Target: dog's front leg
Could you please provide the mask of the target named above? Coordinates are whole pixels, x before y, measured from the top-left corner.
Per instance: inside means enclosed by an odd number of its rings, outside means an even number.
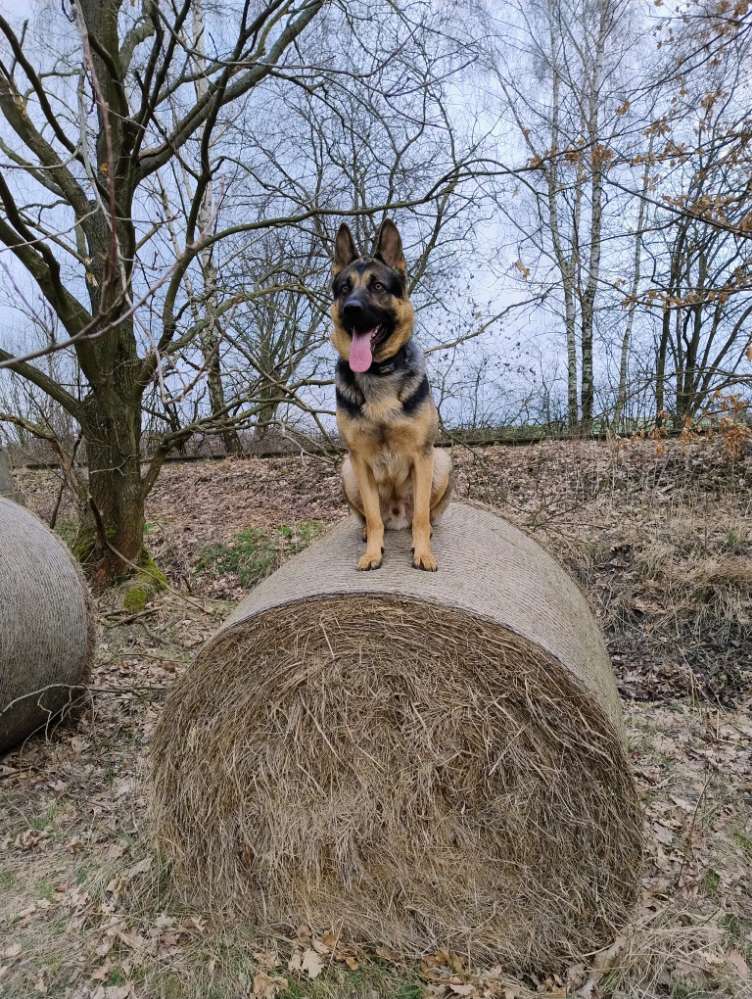
[[[413,563],[414,567],[435,572],[439,566],[432,552],[430,538],[431,532],[430,509],[433,475],[433,446],[426,450],[421,450],[413,457],[413,516],[412,525]]]
[[[379,492],[373,475],[367,463],[355,453],[351,453],[352,465],[356,475],[366,524],[366,552],[358,559],[357,567],[360,570],[378,569],[382,563],[383,551],[384,527],[381,513]]]

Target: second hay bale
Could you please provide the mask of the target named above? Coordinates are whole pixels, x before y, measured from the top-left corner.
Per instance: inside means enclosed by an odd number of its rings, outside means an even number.
[[[79,706],[89,677],[95,647],[95,622],[85,581],[65,544],[28,510],[0,495],[0,754],[37,732],[46,733]]]
[[[536,543],[487,510],[454,503],[434,533],[440,573],[422,575],[409,567],[409,534],[390,536],[385,565],[377,574],[354,571],[360,531],[348,520],[257,587],[199,654],[193,668],[178,682],[156,731],[153,750],[153,820],[158,842],[174,863],[177,882],[186,893],[215,907],[228,907],[261,924],[340,929],[348,937],[416,953],[444,946],[503,961],[511,968],[541,967],[604,944],[623,922],[634,899],[641,851],[640,813],[620,737],[619,705],[610,664],[596,623],[577,587]]]

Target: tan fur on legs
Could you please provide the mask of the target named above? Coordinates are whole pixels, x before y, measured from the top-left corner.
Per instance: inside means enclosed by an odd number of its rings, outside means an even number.
[[[439,520],[450,500],[452,491],[452,465],[450,451],[445,448],[434,448],[433,465],[433,478],[431,496],[431,524]]]
[[[412,526],[413,554],[413,565],[417,568],[435,572],[439,565],[433,554],[430,541],[431,527],[431,498],[433,479],[434,447],[415,453],[413,460],[413,500],[414,504]]]
[[[342,482],[346,500],[355,513],[365,520],[365,514],[359,489],[358,482],[350,455],[349,454],[344,457],[341,469]]]
[[[345,498],[352,511],[356,514],[361,522],[362,528],[362,538],[364,542],[367,540],[367,533],[365,521],[365,516],[359,490],[356,476],[353,468],[351,459],[348,454],[343,461],[341,471],[342,481]]]
[[[381,513],[379,492],[371,470],[366,462],[357,453],[350,453],[351,461],[358,492],[362,502],[366,525],[366,550],[357,563],[358,569],[366,570],[379,568],[382,563],[383,551],[384,527]]]
[[[391,483],[376,483],[379,487],[381,513],[385,529],[399,529],[411,525],[413,501],[412,492],[412,478],[404,486],[396,490]],[[439,520],[451,498],[452,488],[452,465],[449,449],[435,448],[433,454],[433,472],[430,505],[430,520],[432,524]],[[341,468],[342,485],[345,499],[352,511],[359,519],[363,526],[363,540],[366,541],[365,514],[356,476],[349,453],[344,459]],[[395,503],[400,509],[400,514],[407,514],[407,522],[398,522],[395,517],[396,512]]]

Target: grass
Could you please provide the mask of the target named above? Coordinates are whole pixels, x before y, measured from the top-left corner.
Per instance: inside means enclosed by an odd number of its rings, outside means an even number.
[[[54,885],[47,878],[43,878],[36,883],[36,891],[37,897],[50,901],[54,900],[56,890]]]
[[[268,531],[257,528],[249,528],[238,533],[229,544],[216,544],[205,547],[198,558],[197,571],[217,576],[233,574],[238,577],[240,585],[245,588],[250,588],[277,568],[284,560],[306,548],[325,529],[321,521],[301,521],[293,525],[284,524]]]
[[[752,837],[742,832],[733,832],[733,838],[748,860],[752,861]]]
[[[350,971],[337,967],[328,970],[314,981],[291,981],[286,990],[278,993],[277,999],[363,999],[368,996],[372,999],[422,999],[425,991],[422,987],[397,972],[386,969],[376,964],[369,964],[355,971]]]
[[[746,918],[734,913],[728,912],[721,916],[720,924],[730,940],[744,955],[749,963],[752,964],[752,918]]]
[[[702,887],[705,893],[709,898],[713,898],[717,897],[720,884],[720,876],[718,872],[711,868],[706,871],[702,880]]]
[[[44,812],[38,814],[31,817],[29,821],[30,827],[37,831],[43,831],[53,825],[57,812],[57,808],[54,804],[50,804]]]

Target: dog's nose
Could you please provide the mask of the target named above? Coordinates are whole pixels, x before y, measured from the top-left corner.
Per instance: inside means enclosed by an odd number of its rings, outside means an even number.
[[[343,317],[346,324],[350,325],[362,322],[365,316],[366,310],[362,301],[357,296],[351,296],[345,302],[343,308]]]

